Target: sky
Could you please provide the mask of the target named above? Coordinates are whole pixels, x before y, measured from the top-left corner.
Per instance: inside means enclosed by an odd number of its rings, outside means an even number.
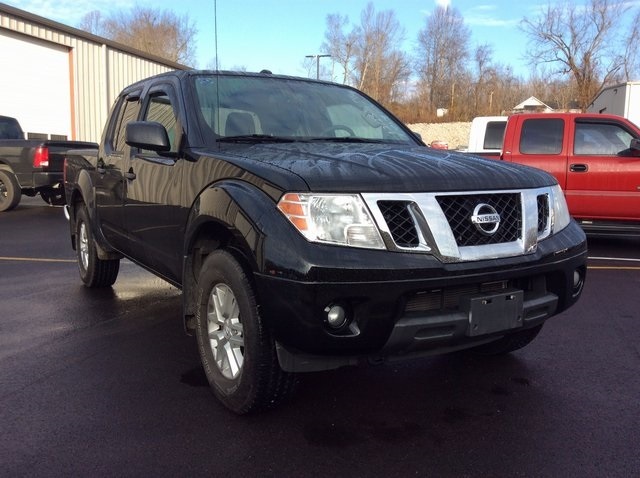
[[[306,56],[320,54],[326,28],[327,14],[338,14],[349,17],[350,25],[360,24],[360,14],[371,0],[216,0],[75,0],[0,0],[7,4],[70,26],[77,27],[82,17],[91,10],[99,10],[104,16],[116,10],[128,10],[135,4],[156,9],[171,10],[179,16],[188,15],[197,27],[196,68],[213,68],[217,55],[220,69],[243,69],[249,71],[268,69],[277,74],[304,76],[315,73],[315,62],[310,70]],[[471,49],[480,44],[488,44],[492,47],[494,62],[512,66],[517,75],[528,77],[530,70],[524,58],[527,47],[527,37],[518,27],[525,16],[534,15],[549,0],[535,0],[528,2],[513,0],[374,0],[373,4],[376,12],[393,10],[406,35],[402,48],[409,55],[414,55],[419,31],[424,28],[428,17],[438,5],[455,8],[461,13],[472,34],[470,42]],[[321,65],[330,66],[330,60],[321,58]],[[217,16],[217,51],[216,46],[216,12]]]

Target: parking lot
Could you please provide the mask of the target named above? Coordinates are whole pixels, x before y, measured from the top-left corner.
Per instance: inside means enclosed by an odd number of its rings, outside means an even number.
[[[466,353],[368,367],[343,369],[301,376],[295,399],[281,408],[258,416],[236,417],[211,396],[193,340],[182,332],[180,291],[125,260],[114,288],[95,292],[82,287],[61,208],[47,206],[38,198],[24,199],[15,211],[0,214],[0,462],[3,476],[414,476],[630,477],[640,475],[640,342],[640,239],[591,238],[588,279],[584,295],[575,307],[548,322],[537,339],[527,347],[507,357],[481,357]]]

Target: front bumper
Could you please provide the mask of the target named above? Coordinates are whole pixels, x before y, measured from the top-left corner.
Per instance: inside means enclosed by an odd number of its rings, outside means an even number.
[[[334,368],[367,359],[371,360],[448,352],[485,343],[512,332],[536,326],[575,303],[580,296],[586,272],[586,239],[581,229],[573,221],[565,230],[539,243],[537,252],[531,255],[464,263],[444,264],[427,255],[339,249],[325,246],[320,261],[314,252],[314,265],[309,267],[305,278],[282,277],[276,269],[255,275],[261,314],[275,331],[281,367],[290,371],[308,371]],[[348,321],[340,328],[332,328],[327,322],[327,310],[338,304],[346,313]],[[323,246],[308,244],[316,251]]]

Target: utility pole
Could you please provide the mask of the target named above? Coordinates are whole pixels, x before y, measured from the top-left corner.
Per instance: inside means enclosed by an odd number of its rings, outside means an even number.
[[[304,57],[309,58],[315,58],[316,60],[316,79],[319,79],[319,68],[320,58],[328,57],[332,57],[328,54],[318,54],[316,55],[307,55]]]

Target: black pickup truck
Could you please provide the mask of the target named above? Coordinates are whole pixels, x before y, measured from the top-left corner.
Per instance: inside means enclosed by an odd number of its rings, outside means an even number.
[[[374,101],[348,86],[269,74],[184,71],[163,74],[128,86],[115,102],[98,150],[78,152],[65,160],[65,186],[71,238],[77,255],[81,279],[87,287],[110,287],[117,278],[120,258],[126,257],[183,290],[184,328],[196,335],[201,360],[213,392],[225,406],[240,414],[275,406],[291,393],[296,373],[469,349],[486,354],[504,354],[531,343],[548,318],[571,307],[581,295],[586,275],[586,241],[584,233],[569,216],[564,197],[554,178],[543,171],[427,148],[411,131]]]
[[[40,194],[44,201],[53,205],[61,205],[65,203],[62,181],[62,172],[65,153],[72,149],[98,147],[95,143],[72,141],[56,141],[26,140],[24,133],[17,120],[12,117],[0,116],[0,212],[11,210],[19,204],[22,195],[33,196]]]

